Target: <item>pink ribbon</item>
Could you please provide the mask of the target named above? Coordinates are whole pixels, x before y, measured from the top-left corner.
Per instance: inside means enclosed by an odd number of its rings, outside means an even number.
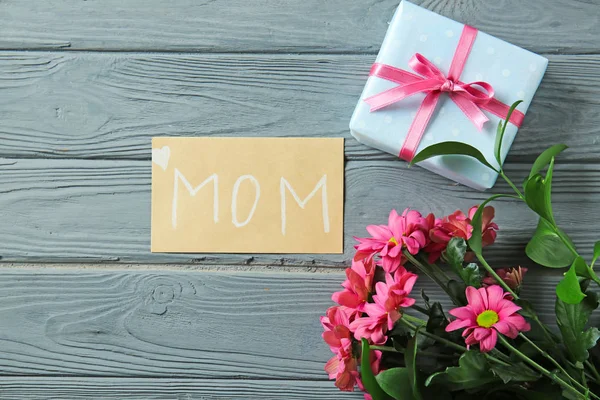
[[[445,91],[462,111],[475,125],[480,132],[487,119],[483,109],[505,120],[509,110],[509,106],[495,99],[493,87],[488,83],[480,81],[469,83],[464,83],[459,80],[478,32],[475,28],[465,25],[458,44],[447,77],[436,66],[425,57],[418,53],[413,56],[409,62],[410,67],[416,74],[389,65],[376,63],[371,67],[370,76],[375,76],[401,85],[365,99],[371,107],[369,111],[373,112],[402,100],[417,93],[427,93],[410,127],[398,157],[408,161],[413,159],[425,130],[432,116],[440,96]],[[524,118],[524,114],[518,110],[514,110],[509,121],[519,128]]]

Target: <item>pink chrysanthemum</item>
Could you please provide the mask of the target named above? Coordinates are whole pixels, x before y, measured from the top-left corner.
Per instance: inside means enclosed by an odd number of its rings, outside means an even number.
[[[357,250],[354,260],[359,260],[370,257],[379,252],[381,259],[381,264],[386,272],[393,273],[404,261],[401,249],[405,248],[412,254],[417,254],[421,248],[425,246],[427,241],[426,235],[427,229],[427,223],[420,213],[414,210],[407,209],[399,216],[395,209],[390,212],[387,225],[369,225],[366,229],[372,237],[368,238],[354,238],[360,242],[355,247]]]
[[[417,275],[406,271],[405,267],[401,267],[396,270],[395,275],[386,274],[386,281],[376,283],[376,295],[372,295],[374,303],[369,303],[364,306],[364,310],[367,314],[367,316],[355,319],[350,325],[350,329],[354,332],[354,337],[358,340],[365,337],[375,344],[383,344],[387,341],[386,332],[392,329],[394,325],[401,317],[401,308],[410,307],[415,303],[415,299],[408,297],[417,279]]]
[[[339,304],[362,312],[371,292],[373,291],[373,281],[376,268],[374,260],[371,257],[361,261],[353,261],[351,268],[346,268],[346,274],[347,278],[342,284],[344,290],[336,292],[332,295],[332,300]]]
[[[521,307],[506,299],[507,295],[500,286],[495,285],[479,289],[469,286],[466,290],[468,305],[450,310],[450,314],[457,318],[446,327],[446,332],[466,328],[462,334],[465,339],[465,343],[469,346],[479,343],[481,352],[488,352],[496,346],[498,332],[510,338],[516,338],[520,331],[530,331],[530,326],[521,315],[517,314]]]
[[[349,326],[355,316],[355,311],[341,305],[340,307],[330,307],[327,311],[326,316],[321,317],[321,322],[325,330],[322,336],[324,340],[329,346],[334,355],[325,365],[325,370],[328,374],[330,379],[335,379],[335,384],[341,391],[353,391],[357,385],[364,391],[358,370],[359,359],[353,354],[352,341],[352,333],[349,328]],[[379,371],[381,358],[381,352],[373,350],[370,354],[371,367],[375,374]]]
[[[473,206],[469,211],[467,217],[462,211],[458,210],[442,219],[435,220],[431,215],[427,217],[429,229],[429,237],[430,241],[424,249],[425,252],[429,254],[429,261],[434,262],[438,259],[452,237],[460,237],[466,240],[471,238],[473,229],[471,222],[477,210],[478,206]],[[498,227],[496,223],[492,222],[495,214],[495,209],[491,206],[486,206],[482,214],[482,246],[484,247],[493,244],[496,238]]]

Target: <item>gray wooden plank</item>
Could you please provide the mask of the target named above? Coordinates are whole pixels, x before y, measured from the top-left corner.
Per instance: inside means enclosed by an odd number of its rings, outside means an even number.
[[[394,159],[394,157],[360,144],[349,135],[348,122],[364,85],[373,55],[248,55],[45,53],[23,53],[5,52],[0,54],[0,156],[6,157],[150,159],[150,137],[163,135],[180,136],[309,136],[346,138],[346,154],[349,159]],[[546,146],[564,141],[572,147],[562,159],[600,161],[600,56],[553,56],[547,74],[509,156],[509,160],[531,160]]]
[[[458,209],[467,210],[490,195],[453,184],[446,179],[417,167],[409,169],[401,161],[351,161],[346,163],[345,216],[345,253],[340,255],[198,254],[150,254],[150,161],[2,159],[0,163],[0,219],[4,227],[0,232],[0,255],[3,261],[68,261],[171,262],[212,264],[303,265],[342,265],[348,263],[353,254],[353,236],[366,235],[365,225],[386,222],[389,211],[393,208],[415,207],[424,213],[433,212],[441,217]],[[558,164],[554,173],[553,206],[558,220],[579,246],[583,255],[589,255],[600,233],[596,210],[599,205],[600,164]],[[510,199],[496,202],[497,220],[501,228],[498,241],[488,252],[491,261],[503,266],[524,263],[523,248],[536,226],[536,216],[523,204]],[[528,172],[530,165],[512,163],[506,169],[515,182],[520,182]],[[492,192],[511,192],[506,184],[500,182]]]
[[[137,271],[104,270],[99,267],[91,270],[46,268],[30,269],[0,268],[0,376],[156,377],[254,379],[294,379],[327,380],[322,366],[331,355],[321,337],[322,330],[318,319],[332,303],[330,297],[344,278],[342,271],[329,272],[321,269],[314,273],[288,271],[284,273],[262,269],[244,272],[205,271],[185,272],[166,270]],[[552,269],[534,269],[526,276],[523,296],[532,302],[544,320],[551,323],[554,307],[554,286],[562,276],[560,271]],[[415,293],[423,288],[433,301],[441,301],[446,309],[449,303],[432,282],[423,277],[418,282]]]
[[[0,5],[0,49],[72,49],[135,50],[279,52],[376,52],[387,29],[387,24],[399,0],[371,0],[349,3],[345,0],[265,1],[219,0],[175,0],[167,2],[158,0],[94,1],[57,0],[50,2],[32,2],[17,0],[3,0]],[[532,0],[525,2],[514,0],[487,2],[468,0],[456,6],[455,2],[446,0],[417,0],[415,3],[536,52],[552,53],[556,52],[583,53],[598,52],[597,42],[600,37],[597,1]]]
[[[150,379],[130,378],[54,377],[50,378],[40,377],[0,377],[0,400],[29,400],[40,399],[49,400],[82,399],[121,400],[125,398],[132,400],[191,400],[195,399],[208,400],[229,400],[233,399],[250,400],[274,400],[289,399],[293,400],[318,399],[362,399],[363,395],[358,391],[353,393],[341,392],[329,382],[323,381],[269,380],[200,379],[168,378],[154,378]]]

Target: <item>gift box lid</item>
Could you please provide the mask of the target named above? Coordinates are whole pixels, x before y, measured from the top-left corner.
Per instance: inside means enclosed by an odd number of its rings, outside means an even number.
[[[546,58],[479,31],[459,79],[463,82],[483,81],[492,85],[495,93],[493,97],[505,104],[510,105],[517,100],[524,100],[517,109],[526,112],[540,83],[548,63]],[[417,52],[434,63],[446,77],[464,26],[465,25],[403,0],[393,17],[376,61],[415,73],[409,66],[409,61]],[[360,142],[395,155],[399,154],[409,128],[424,98],[425,93],[419,93],[377,111],[370,112],[370,107],[364,99],[399,85],[372,75],[368,80],[350,122],[351,134]],[[418,152],[433,144],[446,141],[460,141],[473,146],[480,150],[492,165],[498,166],[493,153],[496,131],[500,118],[484,110],[489,120],[479,132],[475,126],[449,97],[443,92],[418,147]],[[480,190],[492,187],[498,174],[467,156],[440,156],[418,163],[423,167],[455,181]],[[505,134],[501,156],[503,162],[517,133],[517,127],[509,123]]]

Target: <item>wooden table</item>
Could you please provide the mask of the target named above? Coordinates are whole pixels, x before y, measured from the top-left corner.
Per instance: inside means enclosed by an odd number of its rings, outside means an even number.
[[[362,235],[366,224],[385,221],[390,208],[412,207],[441,214],[476,204],[489,195],[467,189],[419,168],[407,169],[405,162],[362,145],[351,139],[347,125],[398,0],[135,0],[41,1],[1,0],[0,5],[0,229],[0,399],[62,399],[360,399],[360,394],[341,394],[327,379],[322,366],[331,354],[321,340],[318,318],[326,309],[352,255],[352,235]],[[283,136],[346,137],[345,253],[341,255],[238,255],[204,254],[171,255],[150,253],[150,137],[157,136]],[[600,0],[461,0],[423,0],[416,3],[550,58],[548,71],[505,165],[516,182],[524,177],[537,154],[550,145],[564,141],[572,148],[560,156],[555,174],[554,207],[560,223],[587,257],[600,233]],[[501,231],[496,245],[487,252],[494,266],[528,265],[522,252],[537,218],[521,204],[504,199],[495,203]],[[527,292],[547,319],[552,315],[554,295],[551,288],[563,271],[534,269],[527,278]],[[433,298],[441,297],[424,278],[422,284]],[[507,185],[499,182],[491,193],[508,192]]]

